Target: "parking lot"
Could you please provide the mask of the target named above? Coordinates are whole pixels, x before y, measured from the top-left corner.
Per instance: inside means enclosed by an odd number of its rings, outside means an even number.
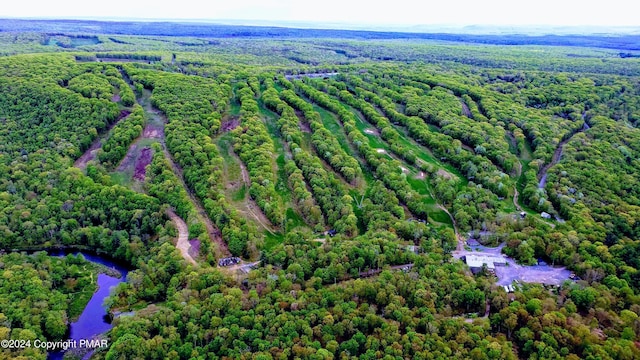
[[[499,255],[503,257],[506,261],[506,265],[495,265],[495,274],[498,279],[497,282],[498,285],[509,285],[515,280],[523,282],[549,284],[550,285],[559,285],[569,278],[571,271],[564,267],[544,265],[525,266],[517,264],[515,260],[506,256],[501,254],[501,250],[504,245],[494,248],[489,248],[481,246],[475,247],[470,251],[466,250],[458,251],[454,251],[452,255],[456,258],[459,259],[468,255],[490,255],[494,256]]]
[[[564,281],[569,279],[571,272],[564,267],[552,267],[548,265],[544,265],[524,266],[516,264],[513,259],[507,259],[509,266],[495,266],[495,273],[498,278],[497,285],[510,285],[515,279],[521,282],[538,283],[553,285],[561,285]]]

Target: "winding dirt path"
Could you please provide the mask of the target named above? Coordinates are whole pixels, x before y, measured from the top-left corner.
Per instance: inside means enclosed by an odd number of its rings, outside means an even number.
[[[518,199],[519,193],[516,186],[514,184],[514,190],[513,203],[517,211],[521,212],[522,210],[522,209],[518,203]]]
[[[429,193],[434,200],[436,200],[436,207],[444,211],[450,218],[452,222],[453,227],[455,236],[457,241],[456,251],[460,251],[464,250],[464,238],[461,236],[456,223],[455,219],[449,211],[441,204],[437,202],[436,198],[430,188],[429,189]]]
[[[252,186],[251,185],[249,174],[247,169],[243,162],[238,157],[238,161],[240,165],[241,172],[243,181],[246,185],[248,187]]]
[[[473,116],[469,108],[469,107],[466,103],[462,98],[458,97],[458,98],[460,101],[462,109],[462,114],[465,116],[470,119],[473,119]]]
[[[542,189],[546,186],[547,174],[549,169],[558,163],[562,155],[563,147],[571,138],[571,137],[567,139],[560,142],[557,147],[552,157],[552,161],[546,164],[541,170],[539,174],[540,179],[539,181],[538,188]]]
[[[174,223],[178,231],[178,237],[176,247],[180,252],[183,258],[188,262],[194,265],[198,264],[194,260],[189,253],[190,245],[188,238],[188,229],[187,225],[173,210],[172,208],[167,209],[167,214]]]
[[[117,120],[108,127],[102,134],[97,137],[89,148],[84,152],[82,156],[75,161],[73,166],[82,170],[85,169],[89,161],[96,159],[98,149],[100,149],[102,145],[102,142],[107,136],[113,127],[119,123],[123,119],[124,119],[130,115],[130,110],[122,110]]]
[[[576,131],[570,136],[566,139],[561,141],[556,148],[552,157],[552,161],[544,166],[541,170],[539,174],[539,178],[540,178],[538,186],[541,189],[545,187],[547,178],[547,174],[548,170],[559,162],[561,158],[563,150],[564,145],[565,145],[577,134],[586,130],[590,128],[588,124],[585,121],[583,127]]]
[[[238,209],[239,212],[244,213],[248,213],[252,217],[266,230],[270,233],[274,235],[274,230],[272,224],[267,218],[262,211],[257,205],[253,199],[249,196],[246,200],[246,211]],[[239,165],[241,170],[242,180],[246,186],[248,190],[251,186],[251,182],[248,170],[243,162],[233,150],[229,150],[229,154],[236,159]]]
[[[101,148],[102,144],[102,138],[97,138],[92,144],[85,152],[82,156],[75,161],[73,166],[82,170],[86,168],[88,162],[96,158],[97,150]]]
[[[457,227],[457,224],[454,218],[450,212],[443,206],[442,205],[437,203],[437,207],[442,210],[449,216],[451,220],[453,225],[454,231],[457,241],[457,246],[455,250],[460,251],[464,250],[464,240],[462,236],[460,234]]]

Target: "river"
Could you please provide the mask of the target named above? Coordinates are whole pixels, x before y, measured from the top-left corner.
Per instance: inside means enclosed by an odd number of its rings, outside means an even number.
[[[99,273],[97,281],[98,288],[89,301],[79,318],[74,322],[70,324],[70,330],[68,339],[79,341],[81,339],[91,339],[111,329],[111,324],[106,309],[103,305],[105,298],[110,295],[110,289],[125,281],[129,270],[122,264],[98,255],[78,251],[58,250],[49,250],[48,253],[51,256],[63,257],[69,254],[82,254],[86,260],[103,265],[116,270],[123,275],[119,278]],[[65,352],[59,351],[49,353],[47,358],[51,360],[62,360]]]

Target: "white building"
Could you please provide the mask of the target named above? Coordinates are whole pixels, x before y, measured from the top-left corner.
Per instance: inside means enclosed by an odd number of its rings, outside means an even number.
[[[466,264],[467,264],[473,273],[477,273],[481,271],[484,265],[486,265],[487,269],[492,272],[495,270],[495,266],[502,266],[506,265],[506,260],[504,257],[497,255],[478,255],[470,254],[465,257]]]

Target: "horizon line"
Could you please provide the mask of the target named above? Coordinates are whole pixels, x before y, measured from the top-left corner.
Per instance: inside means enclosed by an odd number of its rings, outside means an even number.
[[[255,19],[219,19],[197,18],[153,18],[98,16],[71,16],[67,17],[51,16],[20,17],[16,16],[0,16],[0,22],[4,20],[31,21],[84,21],[107,22],[128,22],[189,24],[256,27],[267,27],[289,29],[380,32],[416,34],[439,34],[482,35],[498,36],[515,35],[544,36],[549,35],[565,36],[574,35],[620,35],[627,36],[640,35],[640,25],[584,25],[528,24],[492,24],[472,23],[466,24],[458,23],[422,24],[372,23],[365,23],[334,21],[277,20]]]

